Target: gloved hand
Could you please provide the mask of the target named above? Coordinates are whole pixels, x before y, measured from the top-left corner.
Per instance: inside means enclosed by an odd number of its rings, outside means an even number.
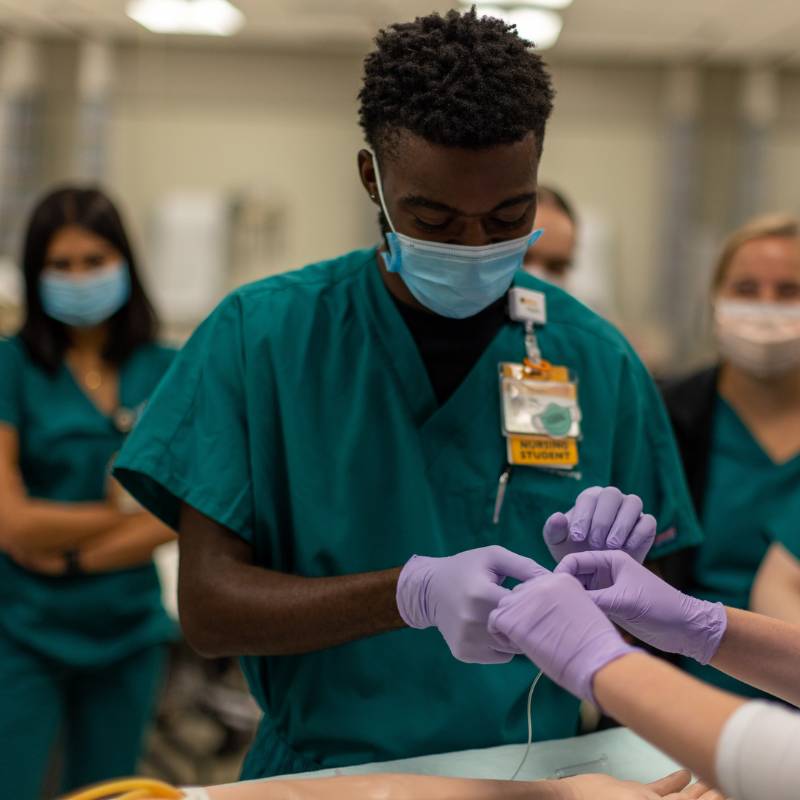
[[[611,620],[641,640],[665,652],[678,653],[692,658],[702,664],[708,664],[716,653],[727,627],[727,615],[723,605],[696,599],[675,589],[624,553],[617,551],[577,553],[567,556],[556,569],[557,573],[575,576],[588,591],[588,595]]]
[[[643,501],[636,495],[625,495],[617,488],[592,487],[583,491],[578,497],[574,507],[565,513],[557,512],[546,521],[543,531],[544,539],[554,559],[559,563],[567,554],[592,550],[623,550],[642,564],[655,539],[657,523],[652,515],[642,513]]]
[[[456,659],[469,663],[496,664],[509,662],[520,651],[502,637],[491,636],[487,629],[488,616],[510,590],[500,586],[507,577],[523,581],[549,572],[532,560],[516,554],[500,546],[489,546],[460,553],[451,557],[437,558],[414,556],[406,563],[399,577],[396,596],[398,609],[403,620],[411,627],[421,629],[436,626]]]
[[[635,650],[625,642],[609,620],[595,605],[578,580],[569,575],[549,573],[519,585],[501,600],[497,608],[489,617],[489,632],[504,635],[554,681],[578,697],[594,702],[592,684],[595,673],[610,662]]]

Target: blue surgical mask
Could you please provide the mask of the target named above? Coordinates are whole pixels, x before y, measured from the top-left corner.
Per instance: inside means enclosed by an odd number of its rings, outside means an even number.
[[[84,276],[76,277],[54,269],[47,269],[41,274],[39,282],[39,291],[45,313],[52,318],[72,327],[90,327],[101,323],[108,319],[124,305],[130,297],[131,287],[129,268],[126,263],[121,262],[94,270]]]
[[[441,316],[461,319],[475,315],[500,298],[510,287],[515,273],[521,268],[527,250],[543,234],[541,229],[522,237],[479,247],[447,244],[417,239],[396,232],[388,213],[384,198],[377,158],[372,154],[381,206],[392,231],[387,237],[390,252],[383,255],[387,270],[399,274],[414,297],[428,309]]]

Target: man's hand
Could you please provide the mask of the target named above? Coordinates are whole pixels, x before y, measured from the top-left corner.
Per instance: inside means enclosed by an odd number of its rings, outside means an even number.
[[[653,516],[643,513],[643,502],[637,495],[625,495],[617,488],[592,487],[583,491],[578,497],[574,507],[565,513],[557,512],[546,521],[543,531],[544,540],[554,559],[559,563],[567,554],[592,550],[622,550],[639,562],[643,562],[655,539],[657,523]]]
[[[442,558],[413,556],[401,571],[397,586],[397,606],[403,620],[411,627],[421,629],[437,626],[455,658],[468,663],[496,664],[509,662],[520,651],[500,635],[490,634],[487,629],[489,615],[510,591],[501,585],[507,577],[522,581],[550,573],[534,561],[497,546],[489,546]]]

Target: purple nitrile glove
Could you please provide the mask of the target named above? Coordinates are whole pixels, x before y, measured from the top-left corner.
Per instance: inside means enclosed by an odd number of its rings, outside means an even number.
[[[609,663],[636,650],[625,642],[609,620],[595,605],[579,582],[570,575],[548,573],[518,586],[499,602],[499,607],[489,616],[489,629],[492,633],[504,635],[541,669],[550,678],[576,696],[594,702],[592,684],[596,672]]]
[[[511,590],[500,586],[506,578],[524,581],[548,571],[532,560],[516,554],[500,546],[489,546],[442,558],[414,556],[407,562],[400,574],[397,587],[397,605],[401,616],[408,626],[419,629],[437,626],[455,658],[468,663],[494,664],[507,663],[520,651],[501,636],[493,636],[487,632],[488,615]]]
[[[557,512],[546,521],[543,531],[544,539],[553,558],[559,563],[567,554],[592,550],[621,550],[628,553],[639,562],[643,562],[655,539],[657,524],[653,516],[642,513],[643,501],[636,495],[625,495],[617,488],[592,487],[583,491],[578,497],[574,507],[565,513]]]
[[[703,664],[709,663],[716,653],[727,627],[727,615],[723,605],[694,598],[675,589],[627,555],[619,551],[577,553],[567,556],[556,569],[557,573],[575,576],[588,591],[588,595],[611,620],[641,640],[663,651],[685,655]]]

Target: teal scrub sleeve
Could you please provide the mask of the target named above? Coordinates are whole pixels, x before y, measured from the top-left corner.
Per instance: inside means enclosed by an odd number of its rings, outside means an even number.
[[[142,505],[173,529],[178,530],[181,503],[185,503],[248,541],[252,541],[253,517],[248,432],[245,397],[244,348],[241,303],[236,294],[225,299],[197,330],[177,356],[150,399],[138,424],[127,440],[115,462],[114,476]]]
[[[18,429],[22,420],[22,387],[23,355],[18,346],[9,339],[0,339],[0,423],[4,423]]]
[[[655,516],[658,523],[656,540],[647,560],[660,558],[673,552],[702,544],[703,535],[693,507],[672,429],[665,409],[652,378],[632,351],[624,362],[620,379],[621,407],[616,424],[615,438],[614,477],[613,484],[642,498],[645,512]]]

